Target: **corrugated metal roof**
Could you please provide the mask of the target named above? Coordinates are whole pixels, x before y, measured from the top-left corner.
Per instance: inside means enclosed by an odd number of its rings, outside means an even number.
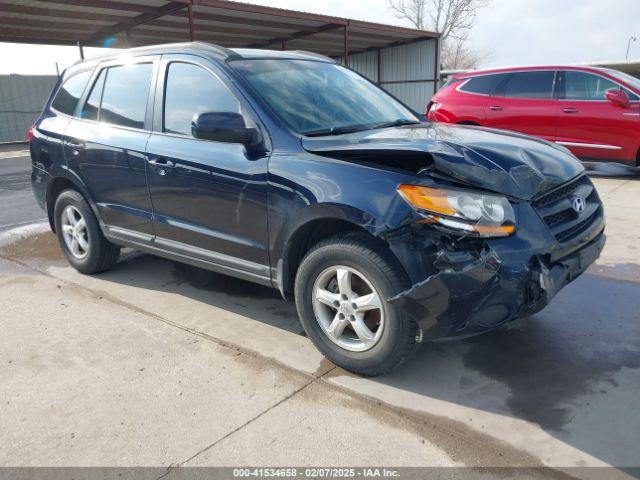
[[[436,33],[336,17],[223,0],[134,0],[0,0],[0,41],[25,43],[72,44],[79,42],[87,46],[138,46],[190,40],[189,9],[192,13],[195,39],[215,43],[229,47],[256,47],[298,49],[302,48],[332,56],[343,56],[345,40],[344,29],[348,29],[349,54],[353,54],[437,37]]]

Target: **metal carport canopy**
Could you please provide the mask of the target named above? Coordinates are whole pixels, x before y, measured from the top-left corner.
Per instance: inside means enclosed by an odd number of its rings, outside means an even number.
[[[112,47],[139,46],[189,40],[197,40],[215,43],[227,47],[247,47],[298,50],[309,50],[332,57],[343,57],[348,64],[348,55],[431,39],[438,39],[438,33],[407,28],[223,0],[138,0],[134,2],[109,0],[0,0],[0,42]]]

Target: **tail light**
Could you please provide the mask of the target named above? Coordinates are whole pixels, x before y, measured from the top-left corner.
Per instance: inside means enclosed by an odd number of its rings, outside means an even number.
[[[27,138],[29,143],[31,143],[33,139],[35,130],[35,124],[29,128],[29,129],[27,133]]]

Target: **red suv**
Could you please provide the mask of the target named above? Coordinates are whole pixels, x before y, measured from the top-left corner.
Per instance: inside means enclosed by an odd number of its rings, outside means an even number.
[[[433,97],[427,108],[428,120],[441,122],[474,125],[510,130],[541,137],[565,146],[581,159],[613,160],[640,167],[640,80],[618,71],[605,68],[545,66],[477,71],[454,75]]]

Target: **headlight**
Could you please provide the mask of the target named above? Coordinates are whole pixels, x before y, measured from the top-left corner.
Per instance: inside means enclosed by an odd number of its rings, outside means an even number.
[[[509,236],[515,232],[515,215],[513,209],[507,199],[501,196],[475,193],[459,190],[454,190],[411,185],[400,185],[398,191],[403,198],[407,202],[424,216],[426,221],[439,224],[447,228],[483,237],[496,237]]]

